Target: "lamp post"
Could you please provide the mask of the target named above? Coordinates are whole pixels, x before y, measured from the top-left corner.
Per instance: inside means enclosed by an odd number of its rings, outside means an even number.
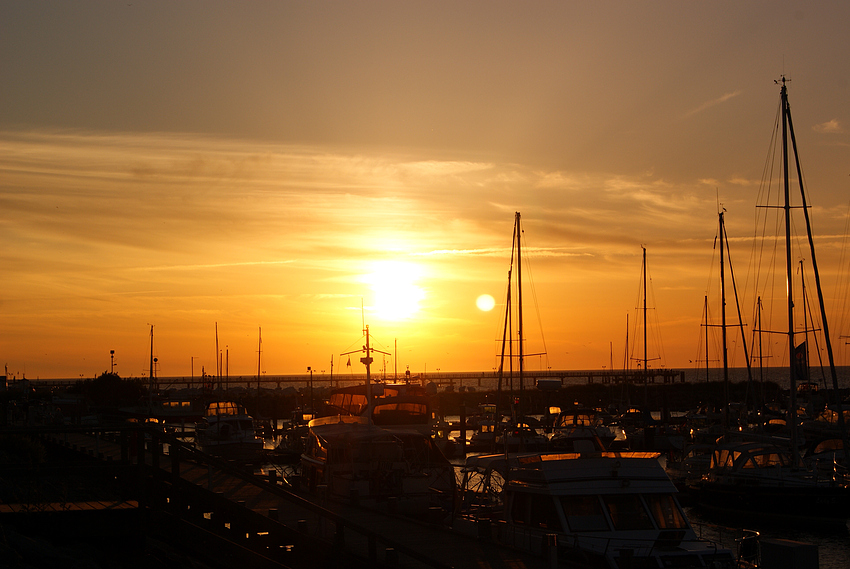
[[[313,388],[313,370],[309,365],[307,368],[310,374],[310,381],[309,385],[310,389],[310,411],[311,415],[314,414]]]
[[[110,373],[113,374],[114,374],[114,355],[115,351],[114,350],[110,350],[110,356],[111,362]]]

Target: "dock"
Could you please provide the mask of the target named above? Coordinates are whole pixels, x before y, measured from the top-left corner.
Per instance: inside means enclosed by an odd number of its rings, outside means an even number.
[[[45,429],[38,433],[45,444],[55,445],[101,466],[113,467],[127,482],[134,497],[114,503],[94,502],[89,509],[137,511],[142,533],[161,539],[179,539],[207,562],[221,564],[251,563],[252,567],[398,567],[443,569],[472,567],[486,569],[540,569],[552,567],[552,561],[497,545],[483,535],[479,537],[456,534],[438,520],[417,520],[387,511],[376,511],[302,493],[286,486],[274,470],[262,477],[238,465],[203,454],[166,433],[123,427],[119,430]],[[25,510],[47,511],[47,504],[26,506],[6,504],[0,510],[0,522]],[[69,511],[64,505],[58,511]]]
[[[303,388],[312,384],[318,387],[338,387],[342,384],[361,383],[365,382],[365,374],[346,373],[334,375],[322,374],[297,374],[253,376],[194,377],[190,376],[156,377],[156,387],[162,389],[202,388],[211,389],[251,388],[278,389],[288,386]],[[524,383],[531,388],[540,380],[546,382],[559,381],[561,385],[598,383],[607,384],[681,383],[685,381],[685,371],[665,368],[650,369],[646,370],[639,369],[623,370],[609,369],[587,370],[524,370]],[[425,373],[396,377],[392,374],[373,374],[373,380],[388,382],[412,380],[435,384],[439,387],[456,389],[473,386],[481,388],[498,381],[498,373],[493,371],[458,372],[450,371],[432,371]],[[80,378],[59,378],[53,379],[22,380],[44,388],[67,388],[80,382]],[[10,382],[10,386],[21,381]]]

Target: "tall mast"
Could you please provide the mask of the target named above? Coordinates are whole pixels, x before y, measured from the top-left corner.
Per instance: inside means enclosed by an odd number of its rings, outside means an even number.
[[[366,324],[364,331],[366,342],[364,348],[366,356],[361,358],[361,362],[366,366],[366,388],[367,406],[371,406],[372,400],[371,386],[370,367],[373,360],[371,353],[369,326]]]
[[[761,296],[758,296],[757,301],[758,328],[759,348],[759,374],[760,384],[762,387],[762,398],[763,396],[763,385],[764,379],[763,360],[764,356],[763,352],[762,327],[761,317],[762,313],[762,305]]]
[[[149,383],[150,385],[149,390],[152,392],[156,387],[155,373],[155,369],[154,346],[154,327],[155,326],[151,325],[150,334],[150,360]]]
[[[512,329],[510,325],[512,308],[511,297],[511,285],[513,262],[513,250],[511,264],[508,271],[508,283],[506,296],[505,313],[501,346],[501,350],[498,374],[498,384],[495,415],[497,419],[501,417],[500,404],[503,385],[504,366],[506,346],[509,343],[512,336]],[[508,356],[512,359],[512,352],[509,345],[508,346]]]
[[[149,383],[149,413],[152,412],[152,401],[153,393],[157,386],[155,376],[154,340],[154,326],[151,324],[150,335],[150,360]]]
[[[257,383],[258,391],[257,389],[258,403],[259,407],[259,403],[261,394],[261,362],[262,346],[261,327],[259,327],[258,338],[258,364],[257,379]]]
[[[790,189],[788,159],[788,135],[787,137],[789,111],[785,81],[783,76],[781,90],[782,126],[782,150],[783,172],[786,269],[787,319],[788,328],[789,366],[790,403],[788,413],[788,422],[790,426],[790,442],[795,464],[797,464],[799,457],[797,430],[796,397],[797,382],[793,355],[795,350],[794,316],[793,311],[793,273],[791,255],[791,223]]]
[[[344,353],[340,355],[346,355],[362,351],[365,352],[365,356],[360,358],[360,362],[364,364],[366,368],[366,379],[365,386],[367,402],[367,408],[370,408],[371,413],[372,396],[371,383],[371,365],[374,360],[372,356],[372,352],[377,352],[386,355],[392,355],[384,352],[371,347],[370,338],[369,325],[364,324],[363,332],[365,336],[366,342],[362,349]]]
[[[644,355],[643,359],[644,375],[644,384],[648,383],[648,373],[647,364],[648,360],[647,351],[647,295],[646,260],[646,248],[642,245],[642,269],[643,291],[643,336]]]
[[[517,277],[517,314],[518,360],[518,370],[520,397],[521,402],[524,387],[523,382],[524,360],[523,331],[523,313],[522,292],[521,237],[521,213],[516,211],[515,218],[516,261]]]
[[[624,365],[624,372],[628,372],[630,369],[630,364],[629,341],[629,315],[627,312],[626,317],[626,331],[625,342]]]
[[[724,427],[729,428],[729,391],[728,360],[726,320],[726,304],[725,281],[724,256],[724,216],[722,210],[719,215],[720,255],[721,306],[721,327],[722,349],[723,374],[724,388]]]
[[[804,339],[803,343],[804,349],[803,356],[805,360],[806,367],[802,366],[798,367],[798,371],[808,372],[808,362],[809,320],[811,316],[808,312],[807,307],[808,302],[805,284],[804,269],[804,260],[799,260],[801,284],[801,296],[803,323],[803,331]],[[800,377],[800,381],[808,381],[810,377],[807,372]],[[795,349],[795,361],[797,355]],[[814,323],[813,317],[811,322]]]
[[[838,424],[844,443],[844,448],[848,447],[847,435],[839,392],[836,367],[835,367],[833,351],[818,267],[806,197],[803,185],[803,180],[794,131],[787,98],[787,92],[785,86],[785,78],[782,77],[782,90],[784,97],[783,116],[787,115],[787,122],[795,157],[795,163],[800,190],[802,207],[806,224],[808,241],[810,248],[812,264],[818,296],[825,342],[835,397],[835,402],[838,407]],[[786,155],[786,173],[787,171],[787,153]]]
[[[222,371],[221,373],[221,361],[220,357],[219,340],[217,326],[217,321],[215,324],[215,334],[216,350],[215,354],[216,366],[216,373],[218,381],[218,386],[221,390]]]
[[[710,382],[709,381],[709,346],[708,323],[708,296],[705,294],[704,301],[705,325],[705,345],[706,379],[706,383]]]

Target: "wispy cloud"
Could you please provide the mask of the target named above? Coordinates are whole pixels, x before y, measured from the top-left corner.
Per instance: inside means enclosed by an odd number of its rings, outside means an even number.
[[[825,134],[839,134],[845,131],[839,123],[837,119],[832,119],[832,120],[812,126],[812,128],[815,132]]]
[[[733,92],[727,93],[718,98],[705,102],[696,108],[684,113],[683,118],[687,118],[700,113],[710,108],[724,103],[741,94],[740,89]]]
[[[143,271],[185,271],[239,267],[259,266],[268,265],[283,265],[296,262],[292,260],[283,260],[281,261],[261,261],[243,262],[225,263],[203,264],[172,265],[166,266],[160,266],[138,267],[131,268],[128,270]]]

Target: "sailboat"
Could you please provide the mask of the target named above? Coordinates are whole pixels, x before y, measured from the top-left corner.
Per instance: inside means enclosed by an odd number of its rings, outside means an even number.
[[[788,409],[789,439],[787,445],[768,439],[752,442],[732,442],[719,445],[714,449],[708,471],[694,487],[700,504],[706,507],[740,513],[768,514],[790,521],[835,521],[843,525],[850,514],[850,492],[846,472],[836,465],[831,469],[810,469],[805,467],[800,457],[796,395],[799,371],[794,358],[789,356],[790,403]],[[780,93],[784,203],[786,291],[788,354],[795,354],[797,330],[795,326],[793,272],[791,248],[791,211],[789,159],[789,137],[792,144],[805,217],[811,256],[820,301],[822,321],[836,394],[837,382],[826,320],[805,196],[802,186],[802,176],[788,100],[786,82],[783,76]]]
[[[518,366],[517,373],[519,394],[517,398],[511,397],[512,411],[509,423],[496,432],[495,445],[498,450],[509,452],[541,450],[548,446],[548,438],[535,430],[527,421],[524,411],[524,376],[525,354],[523,323],[521,243],[522,232],[520,212],[516,212],[512,241],[511,267],[508,272],[508,285],[505,318],[498,378],[499,396],[497,400],[501,399],[501,391],[504,377],[505,349],[508,348],[508,355],[510,388],[513,392],[513,360],[512,299],[511,280],[514,267],[517,272],[516,286],[517,298],[516,312],[517,322],[517,358]],[[497,420],[501,417],[497,407],[496,416]]]

